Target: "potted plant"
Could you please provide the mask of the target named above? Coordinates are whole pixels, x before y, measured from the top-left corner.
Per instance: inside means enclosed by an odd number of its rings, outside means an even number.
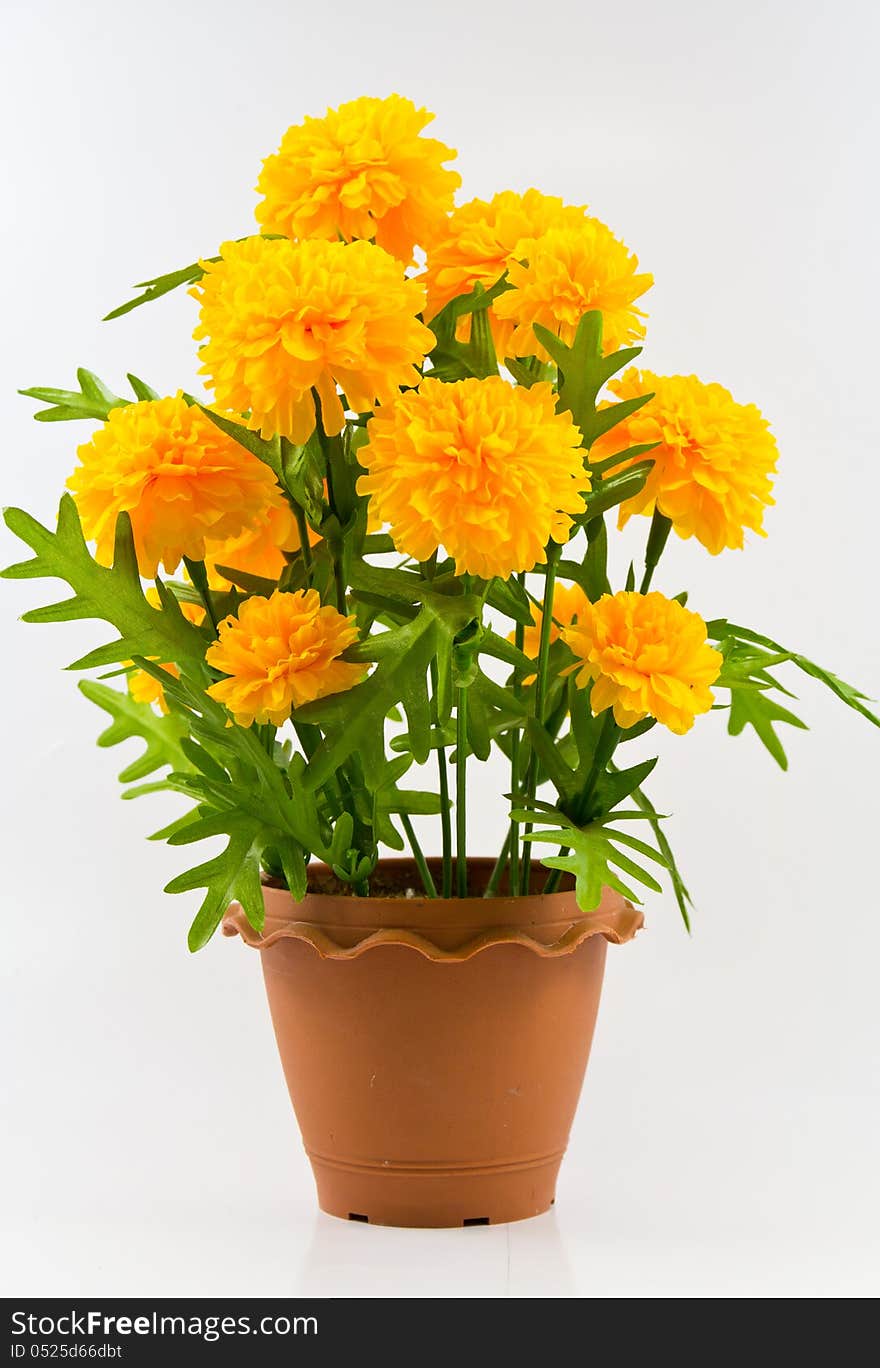
[[[147,282],[110,319],[185,285],[194,296],[206,396],[161,395],[133,374],[125,398],[82,369],[76,391],[30,388],[41,421],[92,420],[53,530],[14,508],[5,521],[34,554],[4,575],[66,580],[71,596],[26,614],[27,621],[103,620],[113,633],[73,667],[100,674],[79,688],[113,719],[98,744],[141,738],[146,749],[121,775],[127,797],[170,789],[189,799],[188,811],[156,835],[181,848],[214,838],[219,848],[168,884],[171,893],[205,890],[188,939],[197,951],[220,928],[259,949],[282,1060],[325,1210],[349,1219],[406,1225],[467,1225],[525,1218],[549,1207],[589,1052],[607,944],[629,941],[642,924],[638,893],[668,880],[686,925],[690,900],[653,801],[650,744],[630,745],[660,727],[682,735],[705,713],[724,708],[731,735],[751,729],[784,769],[780,725],[801,726],[778,670],[793,665],[878,726],[861,692],[782,644],[654,581],[671,532],[718,554],[761,532],[776,465],[776,443],[758,409],[691,375],[659,376],[637,367],[650,274],[599,218],[534,190],[455,205],[451,150],[423,133],[431,116],[398,96],[356,100],[290,129],[259,175],[258,233],[222,244],[217,255]],[[501,852],[470,851],[467,804],[479,801],[479,766],[495,751],[504,756],[507,833]],[[645,519],[644,553],[619,585],[609,580],[608,535],[637,515]],[[413,821],[433,820],[433,854],[425,855]]]

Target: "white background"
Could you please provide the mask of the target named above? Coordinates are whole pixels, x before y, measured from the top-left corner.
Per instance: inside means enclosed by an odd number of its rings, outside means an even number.
[[[655,791],[699,906],[689,941],[669,896],[649,902],[649,929],[634,945],[611,951],[599,1032],[554,1215],[513,1227],[445,1232],[386,1231],[319,1218],[276,1057],[256,958],[236,940],[189,957],[184,934],[198,897],[165,898],[160,891],[185,854],[142,841],[177,809],[173,799],[120,804],[115,779],[124,757],[93,748],[103,719],[60,668],[99,640],[92,624],[27,628],[15,615],[51,596],[51,587],[28,582],[2,587],[3,903],[2,1291],[39,1294],[189,1294],[835,1296],[878,1292],[876,780],[880,735],[817,688],[795,682],[811,732],[786,734],[792,772],[783,776],[751,737],[727,738],[721,713],[701,720],[686,740],[668,739]],[[183,264],[250,230],[257,168],[288,124],[360,93],[404,92],[437,112],[436,133],[458,149],[464,197],[533,185],[592,206],[653,270],[647,364],[720,380],[771,416],[783,456],[767,540],[712,560],[695,545],[676,543],[657,582],[671,594],[688,584],[693,607],[771,632],[876,693],[880,690],[876,603],[877,383],[876,7],[869,4],[563,0],[560,4],[313,2],[7,0],[2,21],[6,212],[3,216],[3,498],[49,519],[86,427],[34,425],[16,385],[67,385],[81,363],[118,385],[130,368],[164,391],[194,385],[193,303],[182,293],[109,325],[97,321],[139,279]],[[473,847],[493,850],[502,827],[498,774],[474,778]],[[20,547],[3,532],[2,559],[19,559]]]

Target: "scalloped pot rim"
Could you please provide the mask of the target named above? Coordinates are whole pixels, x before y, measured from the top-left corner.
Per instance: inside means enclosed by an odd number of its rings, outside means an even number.
[[[225,936],[239,935],[248,946],[262,951],[289,939],[305,941],[324,959],[350,960],[381,946],[398,946],[412,949],[432,961],[462,962],[496,945],[519,945],[545,958],[567,955],[592,936],[600,935],[613,944],[629,942],[644,925],[643,912],[607,887],[597,910],[582,915],[571,891],[518,897],[444,899],[410,898],[356,898],[347,894],[309,892],[301,902],[295,902],[287,890],[264,884],[266,919],[263,933],[255,930],[237,903],[226,913],[222,928]],[[408,862],[391,860],[380,862],[379,871],[398,873]],[[490,862],[471,861],[477,875]]]

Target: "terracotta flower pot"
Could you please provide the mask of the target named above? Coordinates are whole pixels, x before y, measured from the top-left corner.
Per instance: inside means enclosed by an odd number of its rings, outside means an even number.
[[[311,1163],[322,1210],[342,1218],[388,1225],[434,1227],[507,1222],[533,1216],[550,1207],[583,1079],[597,1014],[607,942],[628,941],[642,925],[642,914],[607,889],[598,911],[582,915],[570,890],[547,895],[431,900],[418,896],[357,898],[338,891],[311,892],[297,905],[286,890],[265,886],[265,932],[256,934],[239,908],[227,914],[223,930],[260,950],[269,1004],[287,1083]],[[382,861],[373,880],[390,888],[419,884],[409,861]],[[485,888],[492,862],[476,860],[469,865],[471,890]],[[317,871],[314,887],[331,878],[328,871]]]

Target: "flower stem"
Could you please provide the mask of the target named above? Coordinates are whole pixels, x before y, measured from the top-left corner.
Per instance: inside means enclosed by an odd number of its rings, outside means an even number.
[[[466,811],[467,779],[467,687],[458,686],[456,690],[457,697],[456,702],[456,892],[458,897],[466,897],[468,889],[467,866],[467,834]]]
[[[508,835],[509,859],[510,864],[509,883],[510,890],[515,894],[519,887],[520,873],[520,849],[518,825],[511,820]],[[520,777],[519,770],[521,741],[520,728],[515,727],[511,741],[511,791],[514,803],[518,801]],[[515,625],[515,646],[518,651],[523,651],[525,626],[518,621]],[[516,676],[514,676],[514,693],[517,697],[520,692]],[[524,576],[518,575],[519,584],[524,586]]]
[[[322,404],[318,392],[313,388],[312,392],[315,406],[316,424],[316,433],[324,458],[328,501],[338,528],[345,520],[337,496],[334,468],[336,460],[340,455],[339,439],[329,437],[324,427]],[[328,534],[326,540],[332,561],[337,609],[342,614],[347,614],[346,586],[343,565],[343,542],[341,536]]]
[[[551,541],[548,547],[546,573],[538,656],[536,668],[535,703],[535,718],[539,725],[543,725],[548,683],[548,666],[553,622],[552,609],[557,570],[562,548],[558,543]],[[530,845],[524,838],[532,831],[532,824],[527,822],[523,834],[524,849],[520,882],[520,895],[528,895],[531,884],[532,861]],[[538,773],[538,753],[532,748],[526,776],[524,806],[531,809],[536,794]]]
[[[441,804],[442,863],[442,897],[447,898],[452,896],[453,879],[452,858],[452,827],[446,747],[440,744],[437,748],[438,773]],[[439,731],[440,721],[436,705],[438,686],[438,668],[436,660],[432,660],[430,668],[435,721]]]
[[[670,519],[661,513],[659,509],[655,506],[647,543],[645,557],[645,570],[640,586],[639,592],[645,594],[649,590],[653,575],[666,544],[672,524]]]
[[[415,832],[409,814],[401,813],[401,822],[412,850],[413,856],[425,890],[429,897],[436,899],[438,895],[436,887]]]

